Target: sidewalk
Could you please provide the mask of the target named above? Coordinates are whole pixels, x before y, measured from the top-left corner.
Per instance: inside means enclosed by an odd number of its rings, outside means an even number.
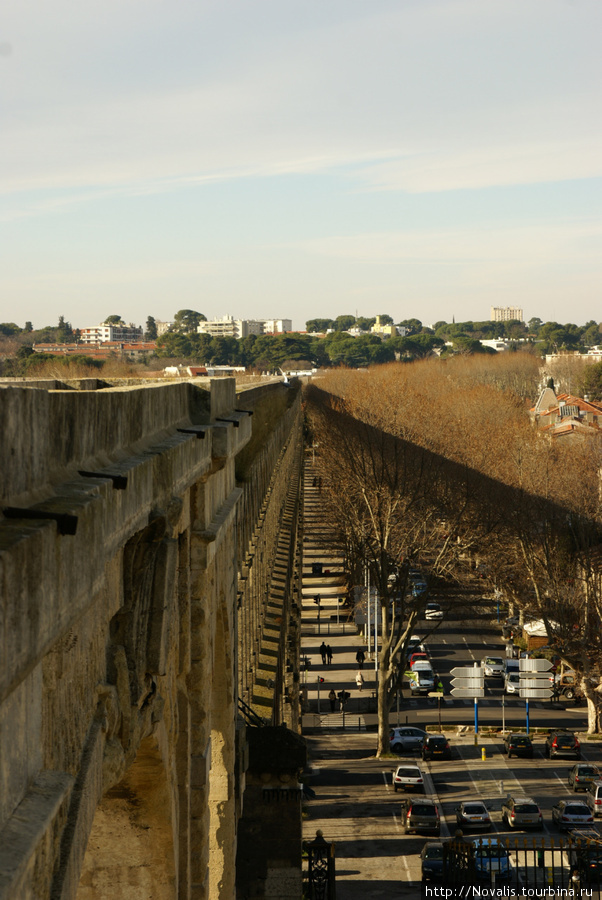
[[[304,729],[323,728],[343,728],[343,716],[347,727],[366,728],[366,716],[373,726],[376,722],[376,706],[374,662],[366,658],[362,672],[364,683],[360,692],[356,684],[357,663],[356,654],[361,648],[367,654],[366,644],[358,633],[348,608],[343,605],[346,589],[343,552],[337,543],[335,534],[328,524],[320,498],[320,488],[317,475],[311,463],[306,463],[304,475],[305,482],[301,654],[306,664],[304,672],[302,664],[301,680],[306,689],[308,703],[303,720]],[[350,695],[342,711],[338,698],[333,712],[327,695],[332,688],[337,695],[343,690]],[[332,648],[332,664],[323,664],[320,649],[322,643]]]

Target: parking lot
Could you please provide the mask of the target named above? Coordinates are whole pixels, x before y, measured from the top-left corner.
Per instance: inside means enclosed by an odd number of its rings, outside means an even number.
[[[541,807],[544,831],[528,832],[528,840],[557,844],[564,837],[552,821],[552,808],[558,801],[575,797],[566,780],[575,760],[548,760],[544,754],[544,734],[534,730],[562,727],[582,734],[586,723],[585,708],[571,703],[530,702],[530,723],[534,744],[534,759],[508,758],[502,753],[501,729],[525,728],[525,701],[504,693],[501,678],[486,680],[486,697],[478,703],[479,739],[474,741],[474,701],[450,697],[451,668],[482,661],[489,654],[503,657],[505,647],[496,618],[481,616],[470,622],[450,615],[431,633],[433,622],[421,623],[436,676],[444,686],[445,701],[441,709],[441,725],[452,746],[452,759],[423,762],[416,754],[381,760],[375,758],[374,662],[367,657],[362,669],[364,683],[360,691],[356,683],[358,649],[368,650],[366,643],[340,607],[342,560],[334,545],[329,549],[317,490],[312,490],[311,473],[306,478],[306,537],[304,553],[302,654],[309,661],[302,674],[308,712],[302,719],[310,757],[306,776],[316,796],[306,802],[304,813],[304,840],[313,840],[318,829],[335,845],[338,900],[422,897],[420,852],[429,835],[403,834],[400,819],[401,794],[394,791],[390,780],[397,761],[419,761],[425,776],[425,793],[439,803],[442,838],[453,836],[456,830],[455,809],[462,800],[481,799],[490,810],[493,836],[514,839],[527,833],[509,830],[502,821],[502,802],[508,794],[527,795]],[[437,729],[439,714],[436,702],[425,696],[413,696],[406,684],[391,712],[391,725],[407,723]],[[602,745],[582,740],[583,759],[602,764]],[[343,713],[338,701],[333,712],[327,697],[331,690],[350,694]],[[523,883],[546,878],[549,859],[544,855],[539,873],[524,872]],[[332,663],[323,663],[320,650],[323,643],[332,649]],[[322,561],[322,573],[315,573],[315,561]],[[498,735],[483,735],[488,729],[499,729]]]

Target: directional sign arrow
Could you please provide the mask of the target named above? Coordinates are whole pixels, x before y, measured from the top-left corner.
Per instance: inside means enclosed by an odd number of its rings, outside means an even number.
[[[528,677],[528,673],[521,673],[519,680],[519,690],[547,690],[551,692],[549,677],[545,676],[544,678]]]
[[[484,688],[451,688],[451,694],[456,697],[465,698],[483,698],[485,694]]]
[[[452,679],[452,686],[460,688],[484,688],[484,683],[483,679],[463,678],[457,678]]]
[[[464,666],[466,667],[456,667],[451,670],[451,675],[465,678],[474,677],[482,679],[485,677],[481,667]]]
[[[549,699],[553,695],[553,691],[550,689],[541,688],[535,689],[531,688],[525,689],[521,687],[519,690],[519,694],[522,699]]]
[[[443,692],[428,692],[427,696],[430,698],[441,698],[444,696]]]
[[[546,659],[541,658],[531,659],[521,658],[519,661],[519,672],[538,672],[542,673],[549,672],[553,667],[553,663]]]

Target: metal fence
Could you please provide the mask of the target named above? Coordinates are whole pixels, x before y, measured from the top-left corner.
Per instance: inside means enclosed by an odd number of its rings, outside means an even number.
[[[462,838],[456,838],[443,844],[443,869],[441,880],[454,891],[449,896],[465,897],[492,896],[486,888],[496,887],[495,896],[567,896],[598,896],[602,888],[602,842],[593,831],[593,839],[584,834],[575,833],[559,840],[520,836],[508,839],[484,837],[469,841]]]

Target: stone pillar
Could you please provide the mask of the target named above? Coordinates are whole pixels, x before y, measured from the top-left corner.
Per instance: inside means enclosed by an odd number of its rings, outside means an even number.
[[[284,726],[265,726],[246,729],[249,746],[249,766],[246,776],[243,816],[239,823],[236,869],[237,897],[241,900],[262,900],[267,897],[282,900],[299,900],[302,892],[302,866],[301,859],[302,827],[302,792],[298,777],[306,762],[306,748],[304,739]]]

